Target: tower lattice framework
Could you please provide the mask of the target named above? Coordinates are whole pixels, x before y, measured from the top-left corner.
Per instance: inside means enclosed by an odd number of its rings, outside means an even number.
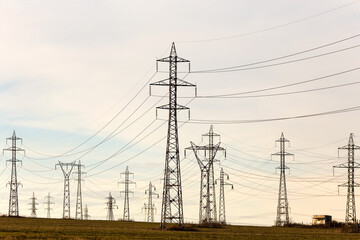
[[[80,159],[77,165],[76,163],[75,166],[77,167],[77,171],[73,173],[78,176],[77,177],[76,182],[77,180],[77,193],[76,204],[76,208],[75,219],[79,219],[81,220],[83,219],[83,215],[82,198],[82,192],[81,185],[83,180],[82,179],[82,174],[86,174],[82,170],[84,167],[85,166],[81,164]]]
[[[147,222],[154,222],[154,212],[156,209],[155,205],[154,205],[152,200],[153,198],[153,196],[155,196],[159,197],[159,194],[155,193],[156,189],[156,187],[152,185],[152,184],[150,181],[148,190],[145,190],[145,194],[149,195],[148,196],[148,202],[146,205],[144,202],[144,205],[143,209],[145,210],[145,218]]]
[[[349,137],[348,144],[342,147],[339,147],[338,150],[348,150],[348,161],[349,162],[338,165],[332,167],[335,168],[347,168],[348,170],[348,182],[337,186],[340,187],[347,187],[347,201],[346,208],[345,223],[348,225],[352,225],[357,226],[356,212],[355,195],[355,187],[359,187],[360,185],[360,184],[356,183],[355,182],[355,168],[360,168],[360,164],[355,162],[355,150],[359,150],[360,146],[355,145],[354,142],[353,137],[353,133],[351,133]]]
[[[128,166],[127,165],[125,172],[121,173],[120,176],[121,178],[121,175],[124,175],[124,181],[119,182],[122,184],[124,184],[125,188],[124,191],[119,192],[124,194],[124,205],[123,216],[123,220],[128,221],[130,221],[130,212],[129,193],[133,193],[133,192],[129,190],[129,184],[134,184],[136,183],[130,180],[130,175],[134,175],[133,173],[129,172]]]
[[[283,226],[289,224],[290,220],[289,219],[289,207],[287,194],[286,179],[285,172],[286,174],[286,169],[290,169],[285,165],[285,162],[286,156],[293,156],[293,154],[286,152],[285,147],[285,143],[290,142],[284,136],[282,132],[280,139],[276,140],[276,143],[280,143],[280,152],[271,155],[274,156],[279,156],[280,158],[280,166],[275,169],[280,169],[280,174],[279,191],[278,196],[277,215],[275,225],[278,226]]]
[[[35,218],[37,217],[36,210],[37,210],[36,205],[38,205],[38,203],[36,203],[36,200],[34,192],[33,191],[33,196],[34,197],[30,198],[31,202],[30,204],[31,206],[30,211],[31,209],[31,217]]]
[[[12,155],[11,159],[6,161],[11,163],[11,179],[9,183],[10,187],[9,208],[8,215],[11,216],[19,216],[18,195],[18,188],[21,183],[17,181],[17,164],[18,162],[22,163],[22,161],[17,159],[17,152],[22,151],[24,152],[24,150],[18,147],[17,148],[17,143],[18,139],[22,144],[22,139],[17,137],[15,131],[13,131],[13,133],[12,137],[7,138],[6,141],[11,140],[11,147],[3,150],[6,151],[11,151]]]
[[[84,213],[84,220],[89,220],[90,216],[91,217],[88,212],[88,208],[87,204],[85,204]]]
[[[51,207],[52,204],[56,204],[50,200],[54,197],[49,196],[51,195],[50,194],[49,192],[47,196],[45,196],[45,200],[47,200],[43,203],[46,204],[46,208],[45,209],[47,212],[47,218],[50,218],[51,214],[50,216],[52,208]]]
[[[232,184],[225,182],[225,175],[229,180],[229,176],[228,174],[224,172],[223,168],[221,168],[220,173],[219,183],[220,187],[219,206],[219,222],[223,224],[226,224],[226,220],[225,201],[225,192],[224,190],[226,185],[230,185],[232,188],[233,190],[233,184]],[[216,182],[217,184],[217,181]]]
[[[59,161],[59,163],[55,165],[55,169],[58,166],[60,166],[64,176],[64,188],[63,207],[63,218],[66,219],[70,219],[71,215],[70,214],[70,187],[69,178],[73,169],[74,165],[75,167],[75,162],[67,163],[63,163]]]
[[[170,53],[168,57],[157,60],[157,67],[159,62],[164,62],[169,63],[169,78],[150,84],[150,86],[167,86],[169,89],[169,103],[156,108],[159,109],[165,109],[169,111],[168,122],[168,127],[165,162],[164,180],[161,215],[161,228],[166,228],[166,223],[177,223],[181,226],[184,225],[181,180],[178,133],[177,116],[177,111],[180,110],[189,109],[187,107],[179,105],[177,102],[177,86],[195,87],[196,86],[178,78],[177,74],[178,70],[178,63],[188,63],[190,68],[190,61],[177,56],[175,45],[173,42]]]
[[[113,209],[116,208],[118,209],[118,207],[119,206],[115,205],[116,201],[112,196],[110,191],[109,193],[109,196],[105,199],[108,199],[107,203],[106,201],[107,207],[107,218],[105,218],[109,221],[113,221],[115,220],[114,218]]]

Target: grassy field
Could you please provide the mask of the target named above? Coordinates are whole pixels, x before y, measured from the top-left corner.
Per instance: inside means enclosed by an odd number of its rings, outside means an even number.
[[[46,219],[16,218],[0,217],[0,239],[235,239],[257,239],[261,240],[268,239],[329,239],[360,239],[360,233],[343,233],[338,229],[320,229],[304,228],[272,227],[234,226],[226,226],[222,228],[196,228],[192,231],[159,230],[159,223],[124,222],[114,221],[82,221],[76,220]]]

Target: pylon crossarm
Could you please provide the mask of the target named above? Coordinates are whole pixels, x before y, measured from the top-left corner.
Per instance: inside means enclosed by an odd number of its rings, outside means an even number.
[[[342,163],[344,164],[341,164],[333,166],[333,168],[348,168],[348,167],[347,163]]]

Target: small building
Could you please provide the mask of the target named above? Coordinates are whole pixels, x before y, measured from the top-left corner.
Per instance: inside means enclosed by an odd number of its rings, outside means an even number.
[[[315,225],[325,225],[331,222],[332,220],[332,216],[328,215],[313,215],[312,224]]]

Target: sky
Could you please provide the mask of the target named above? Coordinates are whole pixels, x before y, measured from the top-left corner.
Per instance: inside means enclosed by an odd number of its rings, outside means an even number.
[[[19,152],[18,179],[23,185],[19,189],[19,209],[21,216],[30,216],[30,201],[33,191],[37,199],[37,216],[46,218],[45,197],[49,192],[53,198],[51,217],[62,218],[63,174],[56,164],[60,161],[66,163],[80,160],[85,172],[82,185],[83,205],[88,204],[90,219],[105,219],[107,213],[105,201],[110,191],[119,209],[114,209],[115,219],[122,218],[124,202],[122,175],[127,166],[133,174],[130,199],[130,216],[136,221],[145,221],[142,208],[147,201],[146,189],[151,181],[161,197],[167,130],[167,112],[155,108],[166,103],[166,88],[154,87],[149,91],[149,83],[167,78],[167,64],[160,64],[156,73],[156,59],[168,56],[172,42],[176,43],[177,55],[191,61],[191,71],[185,66],[179,66],[179,77],[197,85],[197,98],[193,89],[179,89],[179,103],[190,107],[190,118],[186,111],[179,112],[179,137],[185,222],[198,222],[200,170],[193,154],[184,155],[184,149],[190,146],[190,141],[202,146],[207,142],[201,137],[213,125],[227,154],[218,153],[219,162],[214,165],[217,179],[221,168],[230,176],[228,181],[234,188],[229,187],[225,190],[227,223],[272,226],[276,217],[279,177],[275,170],[280,160],[270,154],[280,151],[275,142],[283,132],[291,144],[285,149],[295,156],[285,161],[290,170],[286,176],[291,221],[310,223],[312,215],[327,214],[340,221],[345,219],[346,189],[336,187],[347,181],[346,169],[336,169],[333,175],[333,166],[347,161],[347,152],[343,150],[338,154],[338,148],[347,144],[350,133],[354,133],[355,144],[359,143],[359,59],[360,1],[338,0],[214,1],[163,1],[111,1],[10,1],[2,0],[0,4],[0,142],[8,149],[13,129],[23,141],[18,146],[25,150],[25,155]],[[10,166],[6,161],[12,157],[8,151],[4,151],[0,158],[0,214],[8,214]],[[71,200],[71,217],[75,216],[76,182],[73,174],[70,180]],[[157,209],[154,221],[160,221],[161,199],[154,196],[154,203]],[[327,112],[354,107],[354,111],[321,115]],[[355,170],[355,181],[360,173]]]

